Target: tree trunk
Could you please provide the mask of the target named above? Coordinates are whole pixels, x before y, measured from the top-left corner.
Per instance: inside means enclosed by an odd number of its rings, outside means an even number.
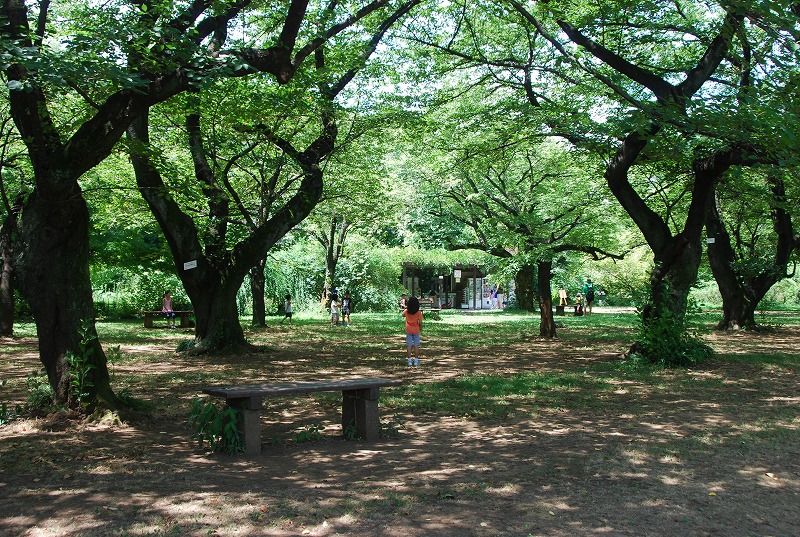
[[[650,272],[651,302],[643,309],[643,320],[647,322],[660,316],[665,309],[675,318],[683,322],[687,309],[688,297],[691,287],[695,283],[701,259],[702,248],[700,241],[684,241],[679,234],[670,241],[670,247],[656,254],[654,266]]]
[[[210,270],[203,279],[206,283],[200,286],[194,285],[186,289],[193,303],[196,325],[196,345],[192,352],[205,352],[223,349],[235,350],[249,347],[239,321],[237,301],[237,294],[244,278],[225,280]]]
[[[15,308],[14,289],[14,260],[13,237],[16,231],[19,212],[21,208],[22,198],[18,197],[0,228],[0,256],[2,263],[0,270],[0,337],[13,337],[14,312]]]
[[[88,391],[89,410],[98,405],[116,408],[120,405],[111,389],[105,354],[96,336],[95,315],[89,271],[89,214],[77,181],[63,181],[72,187],[56,196],[51,191],[46,200],[37,188],[23,207],[18,236],[18,250],[24,254],[17,257],[19,288],[31,307],[36,322],[40,357],[45,368],[57,403],[75,406],[77,402],[70,392],[70,371],[65,359],[68,352],[83,357],[93,368],[89,374],[92,386]],[[85,336],[86,350],[81,349],[81,338]],[[51,185],[60,183],[50,179],[46,183]],[[42,182],[37,176],[37,185]]]
[[[555,324],[552,307],[552,292],[551,288],[552,266],[552,261],[539,261],[538,266],[537,275],[538,299],[540,311],[540,336],[546,338],[551,339],[557,337]]]
[[[264,327],[266,323],[265,288],[265,270],[266,260],[262,258],[250,271],[250,280],[252,300],[253,307],[252,322],[254,326]]]
[[[153,165],[147,154],[133,151],[130,156],[140,191],[158,222],[170,247],[178,274],[193,306],[196,324],[196,344],[192,352],[207,352],[225,348],[239,348],[247,345],[239,321],[236,297],[238,291],[250,267],[233,267],[232,256],[225,246],[226,223],[216,222],[206,234],[208,241],[205,250],[200,242],[198,230],[192,218],[184,213],[172,197],[159,172]],[[149,147],[149,114],[145,113],[134,121],[129,128],[129,137],[144,147]],[[188,270],[183,268],[183,261],[196,261],[196,267]],[[212,210],[223,203],[216,198]]]
[[[733,267],[736,255],[732,246],[730,236],[721,219],[717,202],[710,209],[707,217],[706,224],[707,235],[714,238],[714,243],[708,245],[708,258],[711,269],[723,300],[723,318],[716,327],[720,330],[735,330],[755,327],[754,308],[750,304],[744,288]],[[753,312],[748,318],[747,310]]]
[[[350,227],[350,223],[346,217],[341,217],[333,216],[330,220],[329,226],[325,234],[320,233],[315,235],[318,241],[325,250],[325,258],[324,297],[331,289],[335,288],[335,275],[337,266],[344,249],[344,243]]]
[[[536,267],[533,265],[523,265],[518,271],[515,279],[516,287],[515,291],[517,302],[517,306],[522,310],[531,312],[535,311],[535,294],[534,283],[536,276]]]
[[[734,164],[741,164],[743,160],[743,148],[733,146],[694,161],[692,167],[694,179],[689,207],[682,231],[673,235],[666,221],[648,206],[628,181],[628,172],[633,163],[647,144],[648,138],[637,132],[627,137],[607,168],[605,175],[611,191],[640,230],[654,253],[655,261],[650,280],[651,290],[650,303],[643,309],[643,321],[647,323],[656,319],[666,311],[680,323],[684,321],[690,287],[695,283],[702,253],[702,232],[708,212],[713,202],[714,188],[720,177]],[[649,133],[652,137],[660,128],[652,124]]]
[[[771,213],[771,218],[777,239],[772,264],[756,273],[740,274],[734,268],[737,257],[730,236],[721,217],[718,197],[708,212],[706,222],[707,235],[716,240],[708,246],[708,259],[723,300],[723,317],[716,328],[720,330],[736,330],[740,329],[755,330],[761,329],[755,320],[755,311],[759,303],[774,284],[787,276],[788,263],[796,242],[791,217],[783,208],[786,202],[785,187],[780,179],[772,177],[769,181],[774,203]]]

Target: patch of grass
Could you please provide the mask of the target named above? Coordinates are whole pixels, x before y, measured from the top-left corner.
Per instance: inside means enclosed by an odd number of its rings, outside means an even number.
[[[800,354],[771,353],[743,354],[726,353],[724,354],[718,354],[717,358],[723,361],[735,363],[741,363],[755,365],[773,365],[785,367],[797,370],[800,369]]]
[[[387,389],[382,401],[385,406],[395,412],[430,412],[479,419],[500,419],[515,415],[522,411],[527,412],[539,407],[557,408],[592,405],[598,393],[611,387],[605,380],[580,374],[552,374],[526,373],[509,376],[468,375],[442,382],[407,385],[401,388]]]
[[[319,424],[310,424],[302,427],[292,435],[293,442],[297,444],[318,441],[322,438],[321,431],[325,428]]]
[[[37,337],[37,331],[35,323],[31,322],[20,322],[14,321],[14,337],[17,338]]]

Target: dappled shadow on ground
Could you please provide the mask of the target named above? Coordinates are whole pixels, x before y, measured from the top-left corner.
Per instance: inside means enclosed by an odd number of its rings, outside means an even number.
[[[131,424],[114,428],[43,419],[18,422],[0,430],[0,535],[373,535],[378,536],[551,535],[800,535],[800,445],[798,441],[798,375],[797,370],[715,361],[695,370],[655,372],[649,382],[619,373],[607,379],[612,385],[586,401],[578,388],[566,394],[562,406],[524,405],[502,420],[476,420],[462,416],[409,412],[401,416],[383,416],[400,430],[375,444],[341,440],[337,397],[298,396],[269,402],[263,414],[263,454],[252,458],[207,455],[192,442],[185,416],[189,400],[199,395],[201,386],[232,381],[305,380],[376,374],[404,379],[408,384],[433,382],[470,374],[512,374],[526,372],[580,372],[601,377],[603,370],[591,366],[615,362],[620,343],[594,350],[582,349],[567,341],[512,340],[502,346],[456,347],[434,342],[426,346],[422,368],[404,367],[404,354],[396,339],[376,340],[374,349],[349,352],[344,342],[321,338],[294,345],[286,338],[277,338],[266,353],[216,358],[160,354],[158,359],[119,364],[115,374],[132,389],[147,385],[147,399],[167,406]],[[762,345],[771,352],[797,347],[798,333],[787,329],[770,343],[758,334],[715,343],[727,354],[744,345]],[[271,442],[273,438],[310,423],[323,425],[323,439],[313,443]],[[14,359],[29,362],[30,352]]]

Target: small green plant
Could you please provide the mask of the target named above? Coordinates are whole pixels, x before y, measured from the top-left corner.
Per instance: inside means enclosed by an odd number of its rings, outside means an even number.
[[[195,435],[201,448],[207,442],[212,451],[230,454],[244,453],[244,445],[241,432],[238,426],[241,420],[241,412],[234,408],[226,406],[222,411],[213,403],[207,399],[198,398],[193,401],[189,419],[190,423],[195,429]]]
[[[185,340],[181,340],[176,348],[176,352],[186,352],[191,350],[195,347],[196,343],[196,339],[187,339]]]
[[[65,359],[69,367],[70,375],[70,391],[72,396],[78,405],[85,408],[89,404],[90,390],[94,385],[91,379],[91,372],[95,367],[93,364],[89,363],[85,355],[78,355],[71,352],[67,352]]]
[[[27,407],[29,411],[35,411],[49,409],[53,403],[53,393],[52,388],[45,373],[44,368],[38,373],[34,371],[27,376],[25,383],[27,391]]]
[[[122,355],[119,344],[118,345],[109,349],[106,354],[108,366],[112,366],[116,365],[121,361]],[[114,372],[112,368],[113,367],[109,367],[111,375],[111,379],[114,380]]]
[[[312,424],[304,427],[293,435],[293,441],[296,443],[314,442],[320,440],[323,427],[318,424]]]
[[[91,391],[94,386],[92,379],[92,371],[96,368],[92,361],[95,349],[95,343],[98,338],[91,321],[83,321],[78,332],[80,336],[77,352],[68,351],[64,357],[69,367],[70,377],[70,394],[79,407],[86,408],[90,403]]]
[[[355,440],[357,437],[357,428],[356,423],[354,419],[349,422],[343,431],[345,439],[350,440]]]

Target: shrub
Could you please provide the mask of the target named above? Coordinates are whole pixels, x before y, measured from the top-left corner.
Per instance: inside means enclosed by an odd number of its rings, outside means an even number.
[[[639,333],[637,341],[634,347],[635,352],[645,356],[652,363],[667,367],[688,367],[693,366],[713,356],[713,350],[707,345],[688,332],[685,321],[677,316],[665,306],[661,305],[658,311],[647,319],[640,315]]]
[[[28,375],[25,382],[27,390],[27,404],[28,410],[33,412],[41,410],[46,410],[53,406],[53,392],[44,369],[39,372],[33,372]]]
[[[207,442],[213,452],[223,452],[227,454],[236,454],[244,452],[244,445],[241,432],[238,426],[241,419],[241,412],[233,408],[227,406],[222,410],[218,409],[216,405],[207,399],[198,398],[193,401],[189,419],[190,423],[195,429],[195,436],[201,448]]]

